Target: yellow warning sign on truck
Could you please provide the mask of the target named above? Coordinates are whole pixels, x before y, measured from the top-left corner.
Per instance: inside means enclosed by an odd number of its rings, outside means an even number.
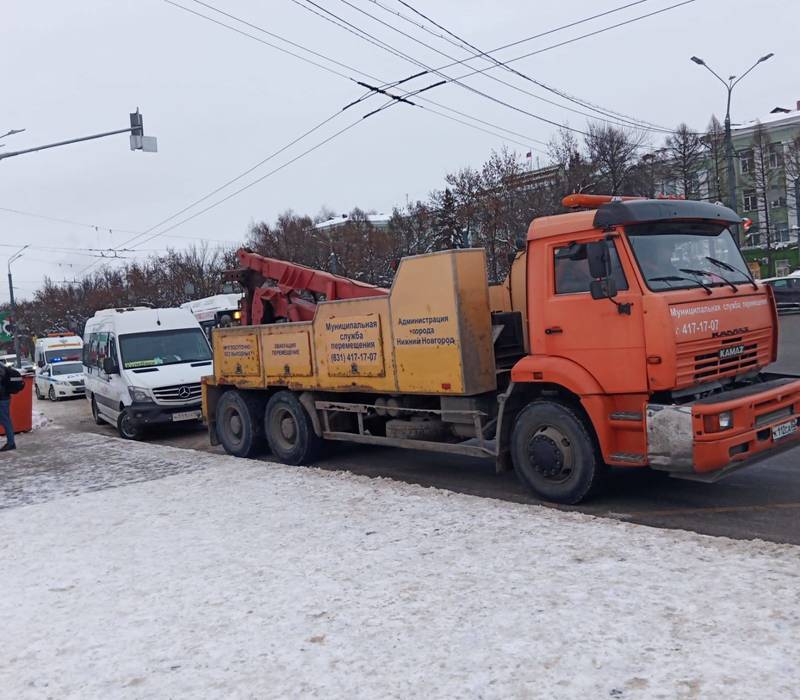
[[[352,376],[369,377],[383,377],[385,370],[381,340],[381,331],[380,316],[376,314],[332,317],[324,321],[324,332],[328,372],[329,377],[348,377]]]
[[[261,369],[258,342],[258,336],[254,333],[240,333],[226,335],[214,333],[215,356],[221,359],[221,371],[224,376],[234,377],[261,376]]]
[[[304,377],[312,375],[311,359],[308,332],[298,332],[294,333],[263,334],[263,350],[267,377],[289,377],[296,376]]]

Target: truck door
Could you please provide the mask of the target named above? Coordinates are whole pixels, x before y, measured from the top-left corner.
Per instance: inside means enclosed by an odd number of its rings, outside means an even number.
[[[568,246],[552,243],[547,246],[547,280],[546,303],[541,306],[541,324],[536,324],[541,347],[547,355],[565,357],[577,363],[593,375],[607,393],[635,393],[646,391],[646,367],[641,298],[630,263],[613,239],[607,241],[613,276],[619,294],[613,299],[593,299],[589,291],[591,281],[585,247],[588,242],[600,240],[595,230]]]

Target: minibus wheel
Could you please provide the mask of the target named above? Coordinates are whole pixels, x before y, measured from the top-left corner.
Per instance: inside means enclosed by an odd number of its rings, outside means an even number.
[[[143,435],[143,429],[139,424],[135,422],[127,408],[126,408],[121,411],[117,421],[117,427],[119,435],[124,439],[133,440],[140,440]]]
[[[91,410],[93,419],[96,425],[103,425],[105,421],[100,417],[99,411],[96,400],[94,394],[91,399]]]

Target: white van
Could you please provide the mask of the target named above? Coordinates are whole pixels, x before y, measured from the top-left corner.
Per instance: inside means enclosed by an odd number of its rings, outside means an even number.
[[[147,425],[197,420],[201,417],[201,377],[213,373],[211,348],[198,322],[188,310],[178,308],[154,309],[142,307],[99,310],[87,321],[84,334],[83,365],[86,392],[96,424],[107,422],[115,426],[124,439],[139,439]]]
[[[34,350],[35,373],[34,378],[34,388],[37,398],[42,399],[46,397],[54,401],[64,397],[83,396],[84,390],[81,362],[83,343],[81,337],[71,333],[53,333],[36,339]]]

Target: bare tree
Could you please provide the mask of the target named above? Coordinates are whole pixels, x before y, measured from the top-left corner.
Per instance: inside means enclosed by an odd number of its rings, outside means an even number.
[[[644,134],[603,123],[590,123],[585,141],[589,156],[597,171],[600,183],[609,194],[622,194],[626,192],[630,173],[637,161],[636,152],[645,142]]]
[[[773,255],[773,238],[770,217],[770,191],[776,183],[776,177],[777,171],[770,165],[770,157],[772,144],[768,133],[761,123],[757,123],[754,129],[752,140],[752,180],[758,204],[759,224],[759,230],[762,234],[766,246],[768,265],[768,276],[772,276],[774,272]]]
[[[797,234],[799,239],[795,242],[800,246],[800,135],[796,135],[788,144],[784,156],[784,164],[789,195],[788,199],[790,211],[794,211],[798,227]]]
[[[707,176],[708,196],[710,201],[726,201],[727,193],[724,129],[715,115],[711,117],[703,142],[705,149],[705,158],[707,165]]]
[[[681,195],[686,199],[695,199],[699,197],[699,181],[698,177],[703,161],[703,146],[700,136],[691,130],[685,123],[681,123],[673,134],[667,137],[666,146],[672,175],[678,182]]]
[[[592,191],[596,184],[596,177],[595,168],[573,131],[562,127],[548,144],[547,151],[553,162],[558,166],[561,176],[559,185],[562,190],[561,195]]]

